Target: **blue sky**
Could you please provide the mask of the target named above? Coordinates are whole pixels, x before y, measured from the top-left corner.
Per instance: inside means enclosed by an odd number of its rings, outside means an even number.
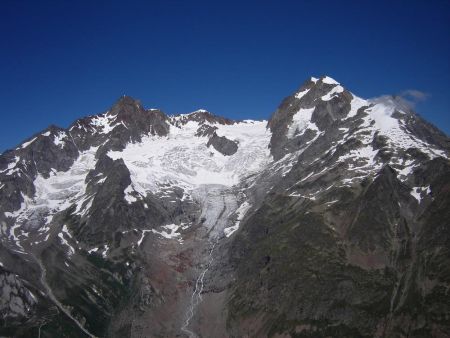
[[[119,96],[126,94],[140,99],[146,108],[159,108],[170,114],[188,112],[201,108],[232,118],[268,118],[284,97],[292,93],[309,76],[330,75],[358,96],[367,97],[398,93],[412,89],[428,94],[428,99],[418,103],[415,110],[446,132],[450,134],[450,1],[235,1],[25,1],[7,0],[2,2],[0,14],[0,100],[1,104],[0,151],[13,147],[26,138],[51,124],[66,127],[77,118],[107,110]]]

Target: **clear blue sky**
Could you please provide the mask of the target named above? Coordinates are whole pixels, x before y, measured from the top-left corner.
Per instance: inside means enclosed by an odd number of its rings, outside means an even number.
[[[450,127],[450,1],[327,1],[101,1],[37,1],[3,0],[0,11],[0,100],[1,104],[0,151],[13,147],[27,137],[51,124],[67,127],[75,118],[106,111],[120,95],[125,94],[141,99],[145,107],[161,109],[170,114],[187,112],[202,108],[232,118],[268,118],[283,98],[291,93],[309,76],[330,75],[359,96],[372,97],[415,89],[429,94],[429,99],[417,105],[416,111],[449,134]]]

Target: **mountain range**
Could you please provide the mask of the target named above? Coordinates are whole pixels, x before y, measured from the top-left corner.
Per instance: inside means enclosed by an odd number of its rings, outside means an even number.
[[[284,99],[268,121],[232,120],[202,110],[170,117],[158,109],[145,109],[140,101],[124,95],[107,112],[79,119],[65,129],[53,125],[0,155],[0,334],[9,337],[413,337],[450,337],[450,139],[395,97],[362,99],[328,76],[307,79],[296,92]]]

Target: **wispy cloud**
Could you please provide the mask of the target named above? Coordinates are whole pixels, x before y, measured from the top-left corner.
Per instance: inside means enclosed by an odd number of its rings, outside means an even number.
[[[430,96],[430,94],[414,89],[410,89],[402,91],[398,94],[392,95],[384,95],[370,99],[370,101],[377,103],[382,102],[385,104],[390,104],[402,109],[410,110],[414,110],[418,103],[426,101]]]
[[[415,108],[418,103],[426,101],[430,96],[430,94],[414,89],[403,90],[400,94],[395,95],[396,99],[400,101],[400,102],[413,109]]]

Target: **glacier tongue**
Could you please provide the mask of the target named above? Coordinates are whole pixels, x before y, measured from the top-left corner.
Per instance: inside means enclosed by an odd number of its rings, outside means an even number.
[[[230,216],[238,209],[238,205],[236,193],[233,190],[226,186],[220,185],[208,185],[210,184],[200,186],[192,192],[193,198],[200,203],[202,212],[201,219],[204,220],[203,224],[207,229],[210,238],[215,239],[223,237],[224,231],[227,227],[230,220]]]

